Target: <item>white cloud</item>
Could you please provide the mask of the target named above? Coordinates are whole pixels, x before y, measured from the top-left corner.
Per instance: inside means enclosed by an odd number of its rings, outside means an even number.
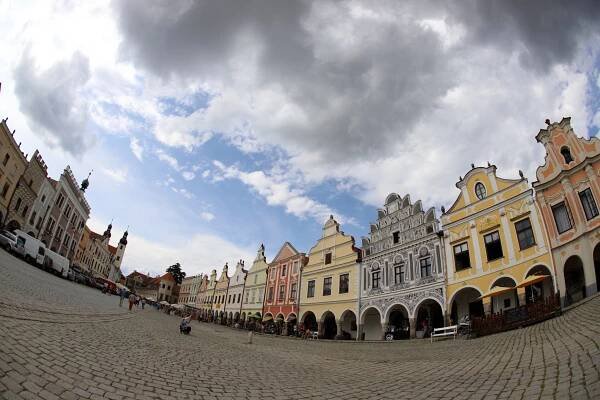
[[[217,170],[215,175],[219,176],[224,179],[237,179],[249,187],[267,202],[270,206],[283,206],[286,212],[300,218],[304,218],[308,217],[314,219],[317,223],[322,224],[330,215],[335,214],[337,219],[341,222],[354,223],[353,220],[337,213],[328,206],[312,199],[306,195],[302,190],[291,187],[289,182],[285,180],[288,174],[284,173],[280,175],[268,175],[261,171],[244,172],[233,166],[227,166],[218,161],[214,161],[213,163]]]
[[[174,157],[168,154],[161,149],[157,149],[159,150],[156,150],[156,154],[159,159],[160,160],[166,163],[173,169],[178,172],[182,169],[177,159]]]
[[[189,171],[184,171],[182,172],[182,176],[185,180],[189,181],[194,179],[195,178],[195,174],[193,172]]]
[[[113,180],[119,183],[125,183],[127,180],[127,170],[122,169],[118,169],[102,168],[102,172]]]
[[[213,213],[205,211],[204,211],[200,213],[200,217],[204,220],[209,222],[215,219],[215,215]]]
[[[140,161],[143,161],[143,157],[144,149],[139,140],[135,137],[131,137],[130,142],[130,148],[135,157]]]

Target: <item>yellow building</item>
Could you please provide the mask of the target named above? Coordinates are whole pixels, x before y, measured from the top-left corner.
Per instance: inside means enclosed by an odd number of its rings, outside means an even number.
[[[488,167],[474,167],[455,185],[462,191],[453,205],[442,217],[447,268],[447,309],[451,311],[451,317],[454,323],[466,315],[474,316],[505,311],[530,302],[549,297],[555,292],[554,270],[545,231],[531,189],[522,174],[520,179],[504,179],[496,177],[496,167],[488,163]]]
[[[226,263],[223,268],[222,273],[219,279],[216,283],[214,293],[212,307],[213,313],[216,319],[223,323],[227,320],[227,314],[225,314],[225,308],[230,279],[228,276],[228,264]]]
[[[7,215],[10,203],[18,183],[19,179],[26,169],[27,164],[27,160],[20,148],[20,143],[17,144],[14,137],[14,132],[10,131],[6,123],[6,118],[0,122],[0,225],[8,224]]]
[[[339,231],[340,226],[331,216],[324,225],[321,239],[317,243],[310,251],[308,263],[302,270],[302,285],[300,299],[300,319],[305,327],[314,331],[318,329],[319,337],[328,339],[341,338],[357,339],[358,289],[358,283],[360,260],[360,252],[354,245],[354,238]]]

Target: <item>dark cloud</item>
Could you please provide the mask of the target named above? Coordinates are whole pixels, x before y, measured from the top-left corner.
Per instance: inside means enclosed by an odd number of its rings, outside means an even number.
[[[499,47],[509,52],[516,52],[525,66],[546,71],[558,63],[570,63],[583,39],[600,32],[600,2],[593,0],[554,1],[536,0],[523,1],[517,0],[493,0],[487,1],[461,0],[455,2],[448,10],[451,16],[467,28],[469,45],[487,45]]]
[[[355,159],[372,160],[390,155],[406,139],[412,128],[434,110],[450,89],[459,84],[457,66],[464,62],[463,57],[475,47],[490,46],[509,55],[517,51],[524,65],[545,69],[559,62],[568,62],[576,50],[578,37],[592,29],[591,23],[598,13],[593,1],[563,3],[500,1],[495,2],[461,1],[442,9],[431,2],[356,2],[260,1],[228,2],[200,1],[177,3],[139,0],[115,3],[123,39],[121,53],[123,57],[165,79],[200,80],[217,80],[225,87],[243,82],[239,90],[249,91],[270,88],[279,93],[301,118],[278,124],[274,128],[260,120],[261,131],[256,133],[263,142],[281,145],[292,153],[310,152],[313,159],[332,161]],[[426,18],[464,27],[466,33],[455,46],[444,45],[445,38],[422,22]],[[263,119],[276,119],[281,112],[274,104],[272,115],[263,115]],[[247,60],[238,58],[248,53]]]
[[[79,53],[74,53],[70,60],[56,63],[46,70],[40,72],[36,71],[34,60],[26,50],[14,72],[15,84],[15,92],[20,104],[20,110],[25,114],[34,133],[40,135],[51,145],[57,145],[75,155],[80,155],[90,144],[92,140],[86,133],[89,117],[87,102],[82,98],[81,91],[90,78],[89,62],[87,58]]]

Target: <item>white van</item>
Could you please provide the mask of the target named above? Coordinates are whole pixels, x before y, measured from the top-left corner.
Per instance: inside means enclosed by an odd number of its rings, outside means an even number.
[[[23,256],[27,262],[36,264],[42,266],[44,262],[46,249],[44,244],[39,240],[20,230],[15,230],[15,235],[17,238],[17,244],[23,248]]]
[[[45,249],[44,268],[45,268],[51,271],[54,271],[59,274],[66,278],[68,277],[70,267],[68,259],[48,249]]]

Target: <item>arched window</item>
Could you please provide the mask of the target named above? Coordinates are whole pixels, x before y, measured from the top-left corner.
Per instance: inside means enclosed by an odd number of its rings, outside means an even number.
[[[480,182],[478,182],[475,186],[475,192],[477,197],[481,200],[486,197],[486,189],[484,185]]]
[[[566,164],[568,164],[573,161],[573,157],[572,156],[569,148],[565,146],[563,147],[562,147],[560,151],[564,159]]]

